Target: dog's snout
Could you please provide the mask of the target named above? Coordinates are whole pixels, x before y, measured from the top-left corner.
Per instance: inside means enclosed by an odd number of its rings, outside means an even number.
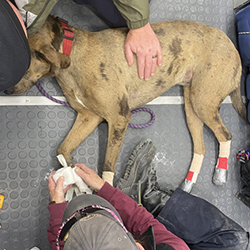
[[[3,92],[7,95],[13,95],[14,93],[15,92],[11,89],[8,89]]]

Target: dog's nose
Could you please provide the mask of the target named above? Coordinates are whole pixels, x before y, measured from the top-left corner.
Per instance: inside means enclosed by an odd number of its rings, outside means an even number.
[[[12,89],[8,89],[3,92],[7,95],[12,95],[14,93]]]

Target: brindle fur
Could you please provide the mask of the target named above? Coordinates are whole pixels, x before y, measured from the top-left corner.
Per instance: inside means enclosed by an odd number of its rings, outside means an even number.
[[[115,172],[115,165],[126,130],[131,117],[130,110],[147,103],[163,93],[173,86],[178,85],[184,86],[184,95],[186,119],[193,141],[193,151],[197,154],[205,155],[205,147],[203,137],[203,127],[205,123],[214,133],[219,142],[225,142],[231,139],[231,135],[222,122],[219,112],[220,105],[226,96],[230,95],[234,107],[241,116],[246,119],[246,108],[242,102],[240,93],[241,61],[238,53],[230,39],[219,29],[195,22],[179,21],[170,21],[151,24],[161,44],[163,55],[163,64],[156,69],[156,73],[147,81],[138,78],[136,62],[133,66],[128,66],[123,50],[127,29],[109,29],[98,32],[90,32],[71,27],[74,34],[74,39],[70,57],[62,54],[62,29],[60,21],[50,16],[39,32],[28,38],[32,55],[30,68],[20,82],[7,92],[17,94],[24,93],[32,87],[40,77],[48,77],[55,76],[68,102],[78,113],[74,125],[63,142],[58,149],[58,154],[63,154],[68,164],[72,162],[71,152],[105,119],[108,123],[108,139],[105,162],[102,170]]]

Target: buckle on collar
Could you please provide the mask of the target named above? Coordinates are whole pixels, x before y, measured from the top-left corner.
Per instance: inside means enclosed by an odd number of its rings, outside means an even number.
[[[64,28],[63,26],[63,38],[73,41],[74,39],[74,35],[73,31],[68,28]],[[70,36],[66,35],[66,33],[67,35],[69,31],[72,36]]]
[[[72,43],[74,39],[74,34],[73,32],[68,25],[68,23],[67,21],[62,19],[58,17],[58,19],[60,22],[62,26],[63,34],[63,53],[69,56],[71,52]]]
[[[56,18],[60,21],[60,22],[62,26],[63,32],[63,38],[73,41],[74,37],[74,35],[73,31],[69,28],[68,23],[69,22],[59,17]],[[71,34],[71,36],[68,35]]]

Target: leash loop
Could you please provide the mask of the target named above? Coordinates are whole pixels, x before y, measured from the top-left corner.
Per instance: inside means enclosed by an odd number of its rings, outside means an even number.
[[[131,111],[131,115],[132,115],[139,112],[147,112],[151,114],[151,121],[145,124],[139,125],[141,124],[133,124],[129,123],[128,127],[139,129],[148,127],[152,125],[154,123],[155,119],[155,115],[153,111],[151,109],[147,108],[137,108]]]
[[[129,123],[128,126],[129,127],[138,129],[145,128],[150,126],[154,123],[155,119],[155,115],[153,111],[151,109],[147,108],[137,108],[131,111],[131,115],[132,115],[139,112],[147,112],[151,114],[151,121],[145,124],[139,125],[141,124],[133,124]],[[41,85],[39,81],[39,79],[36,83],[36,85],[39,90],[44,96],[53,101],[60,104],[70,107],[70,104],[67,102],[59,100],[48,94]]]

